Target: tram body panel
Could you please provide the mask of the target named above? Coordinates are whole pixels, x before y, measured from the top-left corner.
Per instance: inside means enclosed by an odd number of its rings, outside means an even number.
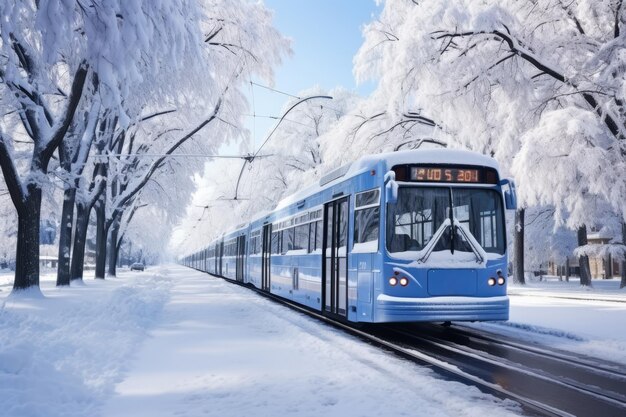
[[[211,243],[205,255],[204,268],[214,274],[241,281],[337,318],[354,322],[383,322],[483,320],[508,320],[509,299],[506,295],[507,266],[506,237],[504,230],[504,205],[508,210],[515,200],[514,185],[506,180],[499,180],[497,163],[491,158],[469,152],[444,150],[440,151],[411,151],[369,156],[332,172],[320,180],[320,185],[283,200],[274,211]],[[510,195],[502,195],[505,184],[509,185]],[[197,263],[197,258],[185,258],[187,263]]]

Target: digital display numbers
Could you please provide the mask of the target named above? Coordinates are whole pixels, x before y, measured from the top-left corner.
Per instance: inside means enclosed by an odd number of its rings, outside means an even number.
[[[496,170],[490,167],[455,166],[445,165],[400,165],[393,168],[396,173],[396,180],[401,181],[429,182],[436,183],[479,183],[498,184],[498,175]]]
[[[451,182],[474,183],[480,182],[479,177],[479,170],[477,169],[440,168],[426,167],[412,167],[410,179],[413,181],[434,182]]]

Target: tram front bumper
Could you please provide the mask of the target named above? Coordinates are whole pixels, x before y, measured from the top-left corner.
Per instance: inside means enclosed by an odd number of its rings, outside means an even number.
[[[382,294],[377,297],[374,318],[374,322],[400,322],[423,321],[476,321],[509,320],[509,296],[487,297],[462,297],[458,296],[419,298],[396,297]]]

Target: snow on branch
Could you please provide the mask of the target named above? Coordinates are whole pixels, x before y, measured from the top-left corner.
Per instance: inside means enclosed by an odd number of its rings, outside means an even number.
[[[597,258],[607,258],[610,256],[613,260],[622,261],[626,259],[626,245],[619,243],[610,243],[608,244],[589,244],[578,247],[574,250],[574,255],[578,257],[587,256]]]
[[[166,151],[164,155],[153,162],[147,170],[141,180],[132,187],[124,191],[126,191],[115,203],[113,212],[118,213],[122,212],[127,203],[142,189],[161,165],[164,160],[178,149],[179,147],[203,128],[217,118],[222,104],[223,95],[218,101],[211,115],[188,133],[179,139]]]
[[[558,81],[570,86],[575,89],[579,90],[579,86],[571,79],[565,76],[563,71],[557,69],[537,56],[527,48],[520,41],[510,34],[510,31],[505,27],[507,33],[496,29],[488,31],[482,30],[472,30],[461,32],[435,31],[431,32],[435,39],[448,39],[451,41],[455,38],[461,38],[475,36],[495,36],[494,39],[504,41],[508,46],[511,53],[518,56],[538,69],[541,73],[546,74]],[[601,117],[609,130],[615,137],[619,137],[623,136],[619,127],[613,116],[607,113],[600,107],[597,99],[591,94],[585,91],[578,91],[593,110]],[[492,68],[505,61],[511,57],[507,56],[492,66]]]
[[[74,76],[70,94],[65,111],[53,128],[51,136],[47,142],[43,144],[41,154],[42,168],[45,172],[47,168],[47,164],[52,155],[63,139],[73,119],[76,110],[83,94],[83,89],[86,80],[89,67],[85,60],[79,66]]]

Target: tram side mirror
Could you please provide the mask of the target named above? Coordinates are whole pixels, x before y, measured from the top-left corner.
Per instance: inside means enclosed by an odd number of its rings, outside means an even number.
[[[500,185],[503,189],[506,209],[513,210],[517,209],[517,200],[515,184],[513,180],[505,179],[500,181]]]
[[[398,185],[395,181],[395,171],[389,171],[384,175],[385,190],[386,202],[390,204],[397,204],[398,189]]]

